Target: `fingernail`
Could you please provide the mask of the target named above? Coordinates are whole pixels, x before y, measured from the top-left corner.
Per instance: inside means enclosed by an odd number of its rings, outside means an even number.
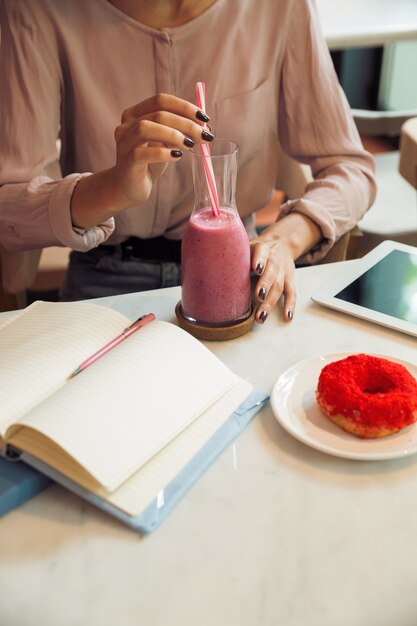
[[[184,145],[191,148],[195,146],[195,141],[190,138],[186,136],[183,141]]]
[[[214,135],[208,131],[207,130],[203,130],[202,133],[202,137],[205,141],[209,141],[210,142],[214,140]]]
[[[210,119],[210,117],[200,110],[197,110],[196,114],[196,118],[203,122],[207,123]]]
[[[260,275],[261,275],[264,269],[264,264],[262,262],[258,262],[258,264],[256,266],[256,272]]]
[[[259,320],[263,323],[264,323],[268,316],[268,313],[266,311],[262,311],[259,316]]]
[[[287,313],[287,315],[288,319],[292,320],[293,318],[293,313],[290,309]]]
[[[260,288],[258,295],[262,300],[265,300],[266,296],[266,290],[264,287]]]
[[[181,150],[171,150],[171,156],[175,158],[179,158],[183,156],[183,151]]]

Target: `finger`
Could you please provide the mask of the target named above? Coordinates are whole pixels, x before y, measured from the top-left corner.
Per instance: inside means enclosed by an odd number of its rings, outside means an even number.
[[[260,277],[255,286],[255,297],[260,303],[270,301],[278,292],[274,305],[282,293],[284,286],[284,278],[283,265],[279,263],[274,258],[269,258],[265,263],[265,267]],[[273,288],[273,294],[270,293]]]
[[[285,321],[291,321],[294,315],[296,304],[296,294],[295,285],[292,278],[290,279],[287,278],[285,283],[284,290],[284,298],[283,317]]]
[[[191,120],[198,120],[201,122],[208,122],[210,118],[195,105],[187,101],[172,95],[162,93],[151,97],[125,110],[122,115],[122,122],[141,117],[160,111],[167,111]]]
[[[159,112],[139,119],[134,119],[123,123],[116,127],[115,132],[115,138],[119,143],[129,137],[134,137],[136,141],[141,139],[144,144],[146,140],[153,141],[160,141],[163,143],[169,142],[170,138],[174,140],[175,135],[170,133],[170,130],[180,133],[185,146],[191,148],[197,143],[206,143],[214,140],[214,135],[206,129],[195,123],[170,113],[163,112]],[[181,136],[177,134],[177,139]]]
[[[264,323],[269,315],[271,311],[276,305],[282,294],[283,290],[281,281],[277,280],[270,288],[268,294],[265,299],[261,301],[256,314],[256,320],[260,323]]]
[[[294,275],[292,271],[289,275],[284,276],[283,274],[277,275],[276,281],[272,285],[265,299],[259,307],[256,316],[260,322],[264,322],[266,318],[277,303],[281,297],[282,293],[284,295],[283,316],[285,321],[290,321],[293,319],[296,303],[296,291],[294,281]]]
[[[163,126],[178,130],[183,133],[183,135],[191,138],[196,142],[201,143],[205,143],[213,141],[214,135],[200,124],[170,112],[158,111],[142,117],[141,120],[149,120]]]
[[[269,251],[269,247],[265,244],[257,243],[251,246],[252,260],[251,262],[253,271],[260,276],[262,275],[265,269],[268,257]]]
[[[182,149],[192,149],[195,144],[193,139],[185,135],[177,129],[162,125],[149,120],[142,120],[131,122],[131,127],[129,132],[131,144],[137,146],[145,146],[151,143],[155,143],[162,144],[166,147]]]
[[[144,165],[160,163],[166,163],[178,161],[183,156],[184,152],[178,149],[173,149],[162,147],[136,147],[132,153],[133,161],[138,165]]]

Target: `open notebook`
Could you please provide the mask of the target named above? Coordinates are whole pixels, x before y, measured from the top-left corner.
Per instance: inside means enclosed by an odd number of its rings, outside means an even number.
[[[120,333],[132,322],[118,312],[90,303],[53,303],[37,302],[0,328],[0,446],[10,457],[18,451],[26,462],[139,530],[148,531],[153,529],[214,457],[239,432],[265,401],[265,395],[253,391],[250,384],[237,377],[201,343],[175,325],[155,320],[132,335],[87,369],[72,379],[67,378],[83,361]],[[183,488],[172,493],[172,486],[179,477]]]

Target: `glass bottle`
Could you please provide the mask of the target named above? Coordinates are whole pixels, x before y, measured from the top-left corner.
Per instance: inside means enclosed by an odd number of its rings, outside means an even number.
[[[238,145],[228,140],[216,139],[210,145],[210,157],[218,198],[219,214],[215,216],[210,198],[207,177],[207,172],[204,162],[206,158],[197,147],[192,153],[192,161],[195,202],[188,226],[182,242],[182,285],[181,302],[182,314],[188,322],[211,327],[232,325],[241,322],[251,315],[250,249],[248,236],[238,213],[235,202]]]

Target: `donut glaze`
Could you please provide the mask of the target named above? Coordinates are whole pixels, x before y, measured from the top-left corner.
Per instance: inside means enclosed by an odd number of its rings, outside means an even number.
[[[321,371],[316,392],[316,401],[328,418],[345,430],[361,438],[375,438],[384,437],[399,431],[417,421],[417,382],[404,366],[380,357],[363,354],[356,354],[328,364]]]

